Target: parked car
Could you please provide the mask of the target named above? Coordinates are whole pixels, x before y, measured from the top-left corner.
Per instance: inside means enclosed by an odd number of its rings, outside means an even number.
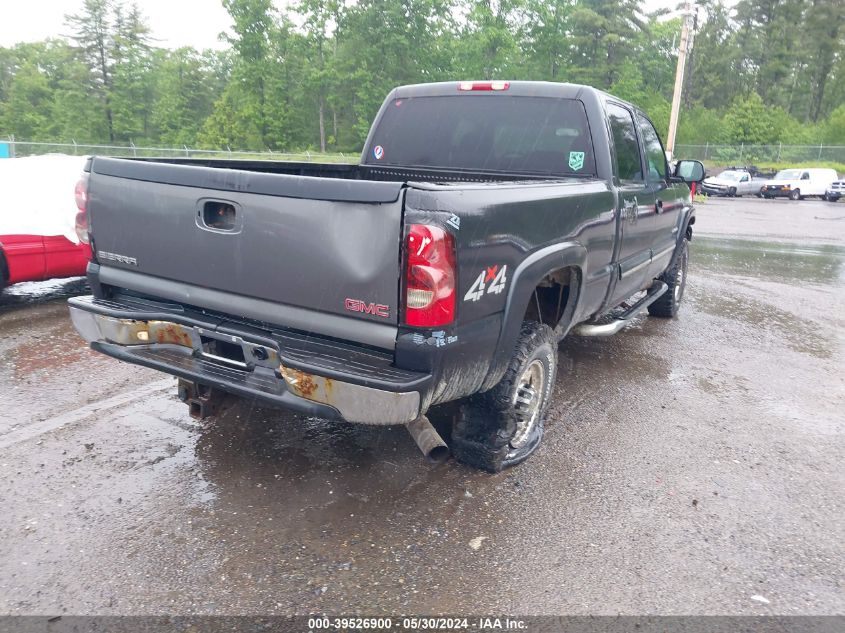
[[[450,451],[425,414],[435,406],[457,401],[460,405],[451,430],[450,448],[458,460],[493,472],[523,461],[539,446],[558,368],[557,344],[565,335],[604,336],[618,332],[643,309],[658,317],[675,317],[683,298],[694,215],[689,185],[704,178],[703,164],[681,160],[670,174],[659,135],[644,113],[628,103],[587,86],[539,82],[450,82],[394,88],[378,112],[357,165],[201,159],[121,159],[94,157],[86,169],[88,199],[80,204],[95,250],[89,276],[94,295],[70,300],[72,322],[95,351],[180,377],[179,395],[196,418],[212,412],[221,391],[324,418],[375,425],[405,424],[423,452],[434,461]]]
[[[62,235],[43,236],[35,235],[0,235],[0,290],[7,286],[24,281],[40,281],[55,278],[64,278],[84,275],[90,256],[90,246],[86,244],[75,244]]]
[[[828,188],[825,195],[825,199],[832,202],[836,202],[843,196],[845,196],[845,180],[834,180]]]
[[[0,159],[0,180],[3,184],[4,203],[0,215],[0,289],[15,283],[84,275],[91,252],[89,245],[80,240],[74,229],[77,209],[68,196],[88,158],[57,155]]]
[[[700,189],[704,194],[717,196],[740,197],[744,195],[758,195],[761,187],[764,181],[758,179],[754,179],[750,173],[744,170],[728,169],[715,176],[706,178],[701,184]]]
[[[834,169],[820,168],[798,168],[783,170],[777,173],[774,179],[765,182],[760,191],[763,198],[787,197],[793,200],[799,200],[809,196],[823,197],[833,181],[837,180],[838,176]]]

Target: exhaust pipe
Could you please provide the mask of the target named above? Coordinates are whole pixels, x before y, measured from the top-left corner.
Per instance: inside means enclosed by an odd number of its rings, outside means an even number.
[[[423,454],[430,463],[435,464],[442,464],[448,459],[450,452],[448,446],[429,421],[425,415],[420,415],[417,419],[407,424],[406,427]]]

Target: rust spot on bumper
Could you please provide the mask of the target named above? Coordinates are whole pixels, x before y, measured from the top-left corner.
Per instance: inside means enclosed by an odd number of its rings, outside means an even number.
[[[175,323],[160,321],[150,321],[148,324],[151,342],[166,344],[173,344],[188,347],[193,347],[193,340],[191,334],[191,329],[187,328]]]
[[[332,404],[333,380],[329,378],[311,374],[295,369],[282,366],[280,370],[290,390],[297,395],[306,399],[330,405]]]

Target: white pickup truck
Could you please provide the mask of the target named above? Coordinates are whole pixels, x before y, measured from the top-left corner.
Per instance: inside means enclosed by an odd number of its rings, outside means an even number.
[[[759,195],[763,181],[759,179],[754,179],[748,171],[736,169],[728,169],[715,176],[709,177],[704,180],[701,185],[701,191],[707,195],[733,197],[747,195]]]
[[[826,200],[832,202],[836,202],[843,196],[845,196],[845,179],[840,179],[831,183],[826,192],[825,197]]]

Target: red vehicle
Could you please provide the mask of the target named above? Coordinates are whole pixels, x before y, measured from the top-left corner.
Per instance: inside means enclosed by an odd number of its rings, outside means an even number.
[[[0,235],[0,288],[23,281],[39,281],[54,278],[63,278],[84,275],[91,252],[89,244],[75,244],[63,236],[15,235]]]
[[[62,278],[84,275],[91,251],[87,238],[87,231],[74,226],[75,217],[84,206],[84,189],[76,188],[77,206],[69,201],[69,194],[82,171],[86,157],[50,155],[0,160],[0,178],[4,191],[4,204],[0,211],[0,290],[6,286],[20,282]]]

